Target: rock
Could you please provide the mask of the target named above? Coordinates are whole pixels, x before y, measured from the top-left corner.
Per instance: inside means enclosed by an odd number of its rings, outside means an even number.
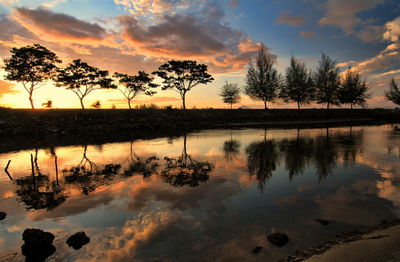
[[[258,246],[254,248],[251,252],[254,254],[258,254],[263,248],[264,247]]]
[[[90,238],[83,232],[79,232],[69,237],[66,242],[71,248],[71,246],[76,250],[78,250],[88,243],[90,242]]]
[[[45,261],[46,258],[53,254],[56,250],[52,243],[55,238],[53,234],[49,232],[45,232],[39,229],[31,228],[33,229],[27,229],[23,232],[22,236],[24,243],[21,248],[22,249],[22,253],[26,258],[26,262],[33,261]]]
[[[271,234],[267,237],[269,242],[279,247],[281,247],[285,245],[289,242],[289,239],[287,235],[283,233],[274,233],[272,234]]]
[[[7,215],[5,212],[0,212],[0,221],[5,219]]]
[[[315,220],[321,224],[321,225],[325,226],[331,223],[330,222],[330,221],[323,219],[317,219]]]

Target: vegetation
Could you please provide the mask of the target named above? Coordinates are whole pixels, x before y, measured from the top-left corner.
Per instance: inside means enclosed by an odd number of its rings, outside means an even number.
[[[267,102],[273,102],[277,97],[278,91],[280,87],[281,83],[281,77],[274,66],[274,59],[268,52],[265,46],[263,44],[260,49],[256,58],[255,63],[250,60],[249,67],[247,73],[246,79],[245,94],[249,96],[251,99],[263,101],[265,110],[267,108]]]
[[[163,83],[162,90],[171,89],[176,90],[180,95],[182,99],[182,105],[183,109],[186,109],[186,93],[190,91],[194,87],[200,84],[206,84],[211,82],[214,80],[212,76],[207,73],[207,66],[203,64],[199,64],[195,61],[191,60],[185,60],[181,61],[171,60],[164,64],[159,67],[157,71],[153,72],[153,74],[158,76],[163,79]]]
[[[244,93],[254,100],[263,102],[265,110],[268,102],[274,102],[279,98],[288,103],[296,103],[299,110],[302,105],[307,105],[313,103],[326,104],[327,110],[332,105],[338,105],[349,104],[351,109],[356,105],[365,107],[368,99],[370,86],[362,78],[359,72],[348,69],[342,81],[337,63],[323,52],[317,68],[314,73],[307,69],[305,63],[300,62],[292,55],[290,65],[286,70],[285,80],[281,77],[274,65],[275,57],[270,54],[265,46],[261,45],[256,57],[250,60],[247,72]],[[82,109],[84,109],[84,98],[97,89],[118,89],[127,100],[129,109],[133,108],[130,102],[137,96],[141,94],[152,96],[159,85],[153,83],[154,79],[143,71],[139,71],[137,75],[129,75],[116,72],[112,75],[117,79],[118,86],[114,84],[108,72],[87,64],[79,59],[74,60],[69,64],[61,69],[56,65],[62,62],[56,54],[39,44],[11,49],[11,57],[4,60],[5,80],[20,82],[27,92],[32,109],[34,109],[33,92],[47,80],[54,80],[56,87],[64,87],[78,95]],[[207,72],[208,66],[192,60],[170,60],[152,73],[162,79],[161,90],[171,89],[179,93],[182,100],[182,108],[186,110],[186,94],[197,85],[210,83],[215,79]],[[232,109],[234,104],[239,103],[241,99],[240,94],[241,90],[237,84],[226,82],[219,94],[222,98],[224,103],[230,104]],[[386,98],[400,106],[400,91],[396,82],[393,78],[390,83],[390,89],[385,92]],[[54,106],[52,100],[49,99],[41,106],[50,110]],[[137,105],[136,108],[161,109],[156,105]],[[92,107],[101,108],[100,102],[95,102]],[[172,105],[167,107],[172,109]]]
[[[311,74],[306,68],[305,63],[302,63],[296,60],[292,55],[290,65],[286,70],[285,83],[282,87],[280,96],[286,102],[295,102],[300,110],[300,105],[307,104],[311,103],[314,97],[315,90]]]
[[[82,100],[88,95],[95,90],[107,88],[116,88],[116,86],[112,83],[112,79],[108,77],[108,71],[104,70],[100,70],[99,68],[91,66],[84,62],[79,59],[75,60],[66,67],[58,70],[58,73],[54,79],[56,86],[61,87],[65,87],[75,93],[79,98],[82,109],[86,109]]]
[[[232,110],[232,105],[240,102],[241,98],[240,94],[241,90],[238,86],[238,84],[236,83],[232,83],[226,82],[224,86],[221,89],[220,95],[222,98],[224,103],[229,104]]]
[[[400,90],[395,80],[392,78],[390,83],[390,87],[389,90],[385,92],[385,95],[387,99],[398,105],[400,105]]]
[[[317,69],[314,76],[314,80],[316,91],[315,96],[316,102],[321,104],[326,103],[328,110],[330,107],[330,105],[339,105],[338,92],[340,87],[340,83],[339,70],[337,66],[336,61],[332,60],[330,57],[323,53],[322,53],[318,68]]]
[[[32,109],[35,109],[33,101],[33,92],[39,88],[44,81],[51,79],[56,70],[56,63],[61,63],[61,61],[56,54],[39,44],[34,44],[33,46],[29,46],[18,48],[12,48],[10,51],[12,55],[10,59],[4,59],[5,64],[4,69],[7,73],[4,79],[8,80],[20,82],[29,95],[29,99]]]
[[[344,79],[338,91],[338,97],[340,104],[350,104],[351,109],[353,109],[353,105],[359,105],[365,107],[366,103],[366,99],[370,97],[368,93],[369,88],[365,80],[361,80],[359,72],[351,70],[349,67],[345,75]]]
[[[138,74],[133,76],[125,74],[115,73],[114,77],[118,78],[119,84],[123,86],[121,88],[119,85],[118,89],[125,97],[128,101],[128,105],[129,109],[132,109],[131,105],[131,101],[138,95],[142,93],[146,95],[153,96],[156,92],[149,89],[155,88],[159,85],[152,83],[153,79],[148,74],[143,71],[139,71]]]

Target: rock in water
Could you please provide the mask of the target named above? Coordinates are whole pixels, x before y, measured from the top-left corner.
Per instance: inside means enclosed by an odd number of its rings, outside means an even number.
[[[260,246],[256,246],[258,247],[255,247],[252,251],[253,254],[257,254],[264,248]]]
[[[324,226],[329,224],[330,222],[330,221],[323,219],[316,219],[316,221],[320,223],[321,225],[325,225]]]
[[[79,232],[69,237],[66,242],[71,248],[71,246],[76,250],[78,250],[88,243],[90,242],[90,238],[83,232]]]
[[[23,232],[22,236],[24,243],[21,248],[22,249],[22,253],[26,258],[26,262],[35,261],[45,261],[45,259],[54,253],[56,249],[52,243],[55,238],[53,234],[49,232],[45,232],[39,229],[31,228],[33,229],[27,229]]]
[[[271,234],[267,237],[270,243],[271,243],[279,247],[281,247],[285,245],[289,242],[289,239],[287,235],[282,233],[275,233]]]
[[[7,215],[5,212],[0,212],[0,221],[5,219]]]

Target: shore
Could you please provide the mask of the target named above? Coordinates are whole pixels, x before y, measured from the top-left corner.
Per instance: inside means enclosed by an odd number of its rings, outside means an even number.
[[[271,109],[267,110],[257,109],[192,109],[188,110],[168,109],[140,109],[136,110],[114,109],[58,109],[44,110],[12,109],[0,108],[0,151],[6,151],[36,148],[73,145],[80,144],[99,144],[111,142],[119,142],[160,137],[173,137],[180,136],[186,133],[204,129],[237,128],[324,128],[341,126],[374,125],[393,123],[400,123],[400,110],[378,109],[332,109],[328,110],[320,109]]]
[[[288,257],[287,261],[292,262],[298,261],[317,262],[323,261],[326,262],[337,262],[335,261],[348,262],[360,261],[367,262],[375,262],[379,261],[386,262],[391,262],[400,261],[400,221],[398,220],[390,223],[385,223],[365,229],[342,234],[308,249],[297,251],[295,255]]]

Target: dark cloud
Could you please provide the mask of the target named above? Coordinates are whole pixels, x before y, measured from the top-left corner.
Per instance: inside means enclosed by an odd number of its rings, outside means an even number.
[[[305,22],[305,17],[303,16],[281,16],[274,22],[277,24],[286,24],[293,27],[298,27],[304,24]]]

